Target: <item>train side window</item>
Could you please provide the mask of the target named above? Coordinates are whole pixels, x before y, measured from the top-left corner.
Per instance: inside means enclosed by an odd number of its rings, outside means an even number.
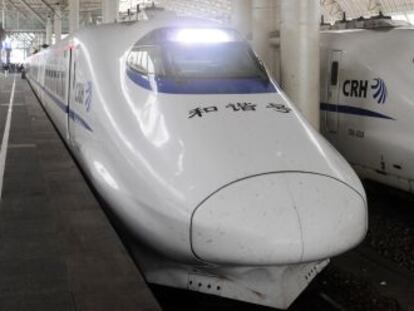
[[[148,74],[155,74],[154,65],[154,64],[151,58],[149,56],[147,59],[147,70]]]
[[[159,47],[154,46],[149,48],[148,49],[148,72],[149,74],[153,74],[159,76],[163,76],[165,75],[165,71],[162,60],[161,51]]]
[[[144,75],[148,74],[161,75],[165,75],[165,71],[162,64],[160,53],[161,53],[159,48],[154,46],[147,46],[143,47],[140,47],[130,52],[127,59],[127,63],[130,68]]]
[[[142,69],[143,74],[144,73],[147,73],[148,67],[148,52],[146,51],[141,51],[141,57],[139,65]]]
[[[147,74],[147,61],[148,55],[147,51],[143,50],[134,50],[129,54],[128,59],[128,65],[134,70],[138,72],[143,74]]]
[[[339,65],[340,64],[336,61],[333,61],[331,65],[331,84],[332,86],[336,86],[338,83]]]

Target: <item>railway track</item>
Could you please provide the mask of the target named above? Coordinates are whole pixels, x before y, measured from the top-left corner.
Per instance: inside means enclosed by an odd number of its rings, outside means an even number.
[[[359,247],[343,255],[333,259],[330,266],[321,275],[322,283],[329,282],[325,289],[335,301],[348,310],[354,310],[414,311],[414,305],[414,224],[414,196],[410,194],[385,186],[367,181],[365,187],[367,191],[370,219],[369,231],[366,239]]]
[[[199,311],[226,311],[230,310],[245,311],[275,311],[275,309],[265,307],[236,301],[214,296],[210,296],[188,291],[158,286],[152,286],[152,289],[161,305],[164,311],[182,311],[186,310]],[[328,294],[322,291],[311,290],[304,293],[304,295],[291,306],[288,311],[350,311]]]

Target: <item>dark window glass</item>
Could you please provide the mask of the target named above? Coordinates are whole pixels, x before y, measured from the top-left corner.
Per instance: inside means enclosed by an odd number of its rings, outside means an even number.
[[[165,75],[165,71],[163,66],[162,57],[160,52],[160,48],[155,46],[148,46],[144,47],[138,47],[133,49],[130,53],[128,57],[128,65],[133,69],[138,72],[145,74],[154,74],[160,76]]]
[[[338,83],[339,65],[340,64],[336,61],[333,61],[331,67],[331,84],[332,86],[336,86]]]
[[[167,76],[173,78],[193,79],[218,78],[255,78],[268,79],[266,71],[247,43],[242,40],[234,31],[223,29],[213,29],[211,34],[209,29],[201,29],[191,30],[183,35],[181,28],[168,28],[157,30],[149,34],[136,43],[129,55],[127,61],[130,68],[142,73],[152,73],[158,76]],[[201,37],[205,35],[206,41],[196,36],[199,30]]]
[[[165,59],[172,76],[185,78],[257,78],[264,75],[263,69],[259,64],[254,55],[247,44],[238,42],[236,43],[230,43],[216,44],[206,47],[203,45],[193,45],[169,44],[165,54]]]
[[[133,69],[138,72],[145,74],[147,74],[147,68],[148,52],[144,49],[146,48],[138,48],[138,49],[131,51],[128,57],[128,65]]]

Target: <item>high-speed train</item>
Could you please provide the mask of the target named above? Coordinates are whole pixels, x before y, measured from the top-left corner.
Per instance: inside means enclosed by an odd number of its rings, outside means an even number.
[[[323,133],[354,167],[361,177],[378,181],[414,193],[414,146],[413,142],[414,98],[414,56],[412,39],[414,35],[414,27],[386,27],[386,28],[334,30],[321,32],[321,128]]]
[[[83,29],[52,47],[30,57],[27,64],[27,77],[42,104],[91,182],[115,214],[142,247],[138,260],[147,282],[197,291],[279,308],[287,308],[331,258],[357,245],[365,236],[367,228],[367,203],[362,185],[351,167],[327,141],[314,130],[269,77],[262,63],[248,45],[233,29],[193,18],[159,17],[148,21],[95,26]]]

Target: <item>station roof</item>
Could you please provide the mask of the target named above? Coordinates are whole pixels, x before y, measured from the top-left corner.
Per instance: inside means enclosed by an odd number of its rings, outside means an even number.
[[[414,13],[414,0],[321,0],[322,12],[326,21],[333,21],[342,19],[345,12],[346,18],[351,19],[357,18],[362,16],[367,17],[378,15],[381,11],[385,15],[406,15]]]
[[[68,2],[71,0],[5,0],[6,10],[6,31],[11,32],[17,31],[24,32],[29,32],[44,31],[44,30],[48,16],[53,17],[57,8],[60,7],[63,12],[62,17],[64,32],[67,27],[67,18],[65,13],[68,9]],[[101,15],[101,0],[80,0],[80,18],[95,18]]]
[[[45,26],[48,16],[53,16],[57,6],[61,7],[63,12],[62,17],[63,32],[67,31],[68,25],[67,17],[68,3],[71,0],[5,0],[6,10],[6,29],[10,32],[29,32],[44,31]],[[326,21],[331,22],[342,19],[345,12],[347,19],[356,18],[362,16],[366,17],[377,15],[381,12],[387,15],[405,14],[414,13],[414,0],[321,0],[322,12]],[[80,24],[93,23],[100,20],[101,16],[101,0],[80,0]],[[130,7],[134,8],[139,3],[146,3],[150,0],[120,0],[121,10]],[[162,6],[171,2],[177,3],[177,0],[156,0],[155,2]],[[229,2],[229,0],[214,0],[210,2]],[[190,0],[195,2],[201,0]],[[187,0],[182,2],[190,3]]]

